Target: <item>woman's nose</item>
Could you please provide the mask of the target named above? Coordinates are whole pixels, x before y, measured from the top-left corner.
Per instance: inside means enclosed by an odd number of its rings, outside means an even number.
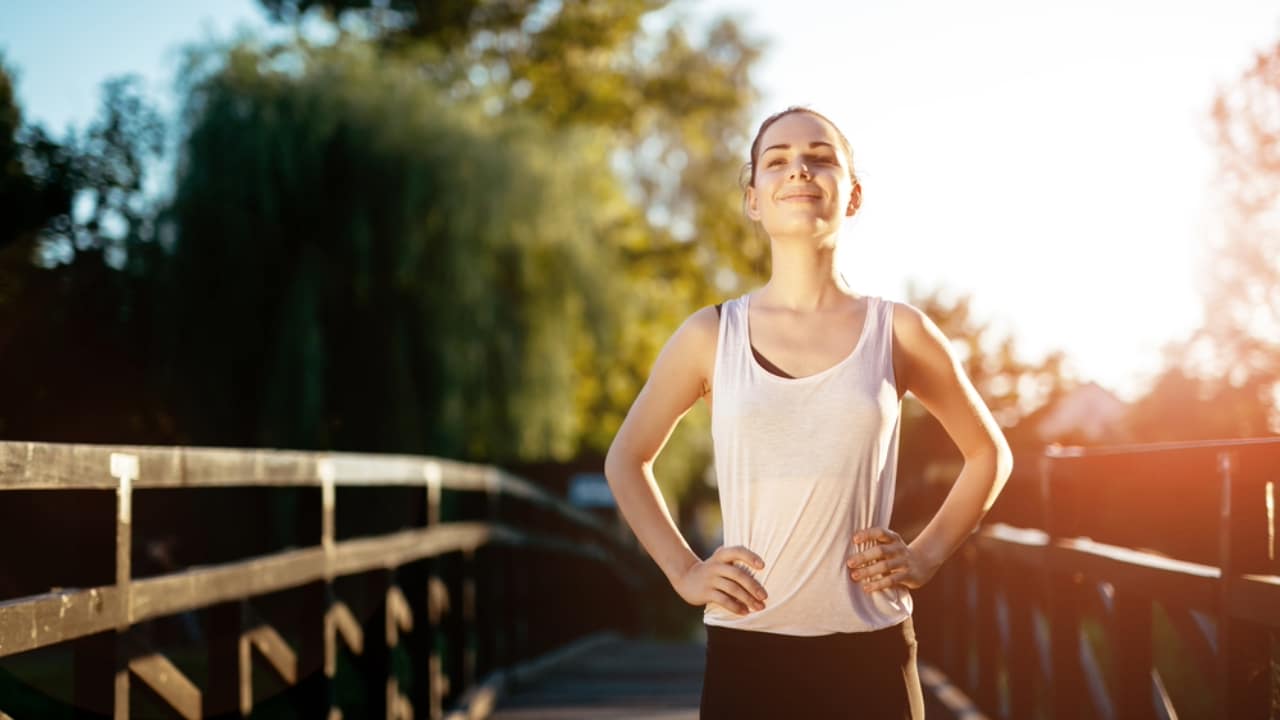
[[[793,177],[797,176],[809,177],[810,173],[806,163],[801,161],[793,164],[791,174]]]

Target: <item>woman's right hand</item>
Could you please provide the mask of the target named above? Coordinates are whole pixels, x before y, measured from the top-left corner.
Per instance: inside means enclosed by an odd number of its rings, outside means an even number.
[[[721,546],[708,559],[691,565],[674,583],[675,590],[689,604],[700,607],[713,602],[741,615],[751,610],[763,610],[767,593],[764,587],[748,572],[734,563],[740,562],[757,570],[764,568],[764,562],[758,555],[741,546]]]

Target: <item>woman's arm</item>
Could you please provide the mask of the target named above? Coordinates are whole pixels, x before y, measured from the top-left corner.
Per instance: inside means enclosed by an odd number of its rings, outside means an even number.
[[[704,393],[713,365],[719,325],[715,308],[707,307],[691,315],[669,340],[660,353],[646,383],[630,409],[607,453],[605,475],[622,515],[644,547],[680,595],[690,604],[704,605],[711,601],[740,612],[763,607],[764,589],[752,576],[732,564],[736,560],[762,569],[764,561],[744,548],[721,548],[705,563],[693,552],[672,519],[652,473],[653,464],[680,419]]]
[[[943,504],[924,530],[907,547],[896,533],[884,528],[863,529],[854,535],[854,544],[876,540],[877,546],[851,556],[849,563],[855,580],[864,581],[864,590],[871,592],[899,583],[910,588],[922,586],[970,535],[996,499],[1012,470],[1012,455],[1002,432],[953,354],[949,341],[926,314],[908,304],[896,303],[894,317],[895,353],[905,376],[906,387],[941,424],[964,456],[964,466]]]

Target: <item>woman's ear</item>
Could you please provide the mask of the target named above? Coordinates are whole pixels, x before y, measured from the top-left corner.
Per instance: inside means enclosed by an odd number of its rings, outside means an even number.
[[[757,203],[757,195],[753,186],[747,185],[745,192],[744,205],[748,217],[754,221],[759,222],[761,218]]]
[[[855,182],[850,196],[850,200],[846,210],[846,216],[851,217],[857,212],[860,207],[862,198],[862,189],[860,183]]]

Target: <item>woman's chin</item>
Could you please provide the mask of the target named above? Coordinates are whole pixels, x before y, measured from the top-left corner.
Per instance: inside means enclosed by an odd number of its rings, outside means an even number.
[[[794,238],[799,239],[810,239],[833,234],[839,231],[840,223],[825,218],[815,217],[801,219],[792,219],[790,221],[764,225],[764,229],[771,238],[781,240]]]

